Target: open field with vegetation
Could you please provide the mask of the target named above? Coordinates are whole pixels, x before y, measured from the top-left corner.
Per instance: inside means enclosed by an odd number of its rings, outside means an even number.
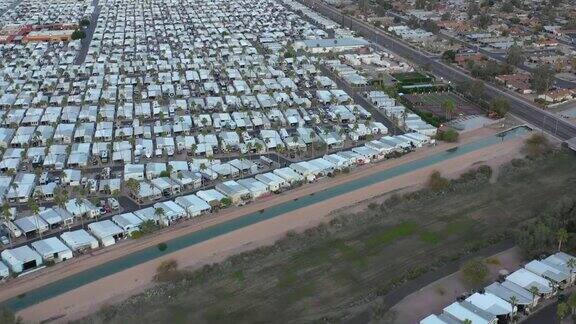
[[[224,262],[194,271],[178,269],[176,264],[165,264],[158,272],[158,285],[119,304],[106,306],[80,323],[175,323],[312,322],[324,320],[335,322],[359,316],[365,319],[392,318],[384,298],[412,280],[473,255],[481,249],[513,238],[520,228],[532,223],[549,205],[573,195],[576,182],[576,157],[571,153],[560,153],[549,157],[532,160],[516,160],[502,168],[495,182],[489,167],[480,167],[454,180],[448,180],[439,175],[430,179],[427,189],[405,194],[388,194],[339,211],[330,223],[298,233],[291,233],[273,245],[235,256]]]
[[[478,115],[486,114],[480,107],[475,104],[452,92],[438,92],[436,93],[412,94],[405,95],[404,98],[413,108],[423,112],[429,113],[445,120],[451,120],[461,116]],[[453,108],[446,107],[446,103],[448,100],[454,104]]]

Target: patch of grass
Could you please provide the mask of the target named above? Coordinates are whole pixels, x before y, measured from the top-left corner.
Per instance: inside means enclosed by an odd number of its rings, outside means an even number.
[[[307,282],[306,284],[302,284],[297,286],[296,288],[289,291],[286,295],[286,301],[290,304],[298,302],[305,298],[310,297],[315,295],[316,288],[314,282]]]
[[[471,232],[473,228],[475,221],[470,219],[467,219],[463,220],[458,220],[450,223],[446,225],[446,226],[442,232],[442,235],[448,236],[458,234],[462,234]]]
[[[416,223],[406,221],[398,225],[371,236],[364,242],[364,246],[367,251],[373,252],[377,252],[377,249],[383,247],[392,243],[397,240],[414,234],[418,227]]]
[[[330,240],[319,245],[310,247],[303,251],[293,256],[291,264],[294,268],[295,267],[305,268],[314,267],[331,262],[331,256],[333,252],[332,248],[334,244],[335,240]]]
[[[426,243],[432,244],[436,244],[440,242],[441,238],[440,237],[437,233],[426,231],[425,231],[420,234],[420,240]]]
[[[285,271],[283,275],[279,278],[278,283],[275,285],[279,288],[289,288],[294,286],[298,281],[298,277],[295,271]]]
[[[226,312],[224,308],[220,306],[216,305],[214,306],[209,308],[205,310],[204,315],[205,320],[209,323],[222,323],[223,321],[226,317]]]
[[[234,272],[233,273],[233,277],[236,281],[241,282],[245,280],[244,272],[242,270],[238,270]]]
[[[500,265],[501,263],[499,259],[495,257],[490,258],[486,259],[486,263],[492,265]]]

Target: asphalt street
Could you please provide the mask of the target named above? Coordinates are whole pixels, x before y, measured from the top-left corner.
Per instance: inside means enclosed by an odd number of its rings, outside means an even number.
[[[342,25],[351,29],[375,43],[421,66],[425,65],[430,66],[431,72],[438,76],[455,83],[476,80],[469,75],[447,64],[413,48],[387,35],[379,30],[375,27],[357,19],[343,14],[337,10],[325,4],[312,0],[299,0],[299,1]],[[510,112],[518,117],[535,126],[563,140],[567,140],[576,136],[576,126],[551,113],[544,111],[525,99],[516,94],[505,91],[489,84],[485,83],[485,95],[490,98],[504,97],[509,100],[511,105]]]
[[[81,40],[81,47],[79,52],[75,59],[75,64],[78,65],[82,64],[85,61],[90,45],[97,23],[100,12],[100,7],[98,4],[98,0],[92,0],[92,6],[94,6],[94,10],[90,18],[90,25],[85,29],[86,34],[85,38]]]

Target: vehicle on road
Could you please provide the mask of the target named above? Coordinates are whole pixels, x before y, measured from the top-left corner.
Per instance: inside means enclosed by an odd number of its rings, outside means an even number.
[[[119,208],[120,206],[118,200],[114,198],[108,198],[107,201],[109,206],[114,210],[120,209]]]
[[[1,237],[0,238],[0,243],[3,245],[9,245],[10,242],[8,238],[9,237],[3,236]]]

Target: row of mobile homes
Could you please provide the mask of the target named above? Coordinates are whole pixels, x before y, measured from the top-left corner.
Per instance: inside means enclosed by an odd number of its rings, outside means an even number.
[[[420,321],[421,324],[449,323],[451,319],[460,322],[470,320],[474,323],[484,323],[489,324],[510,322],[518,313],[530,314],[533,308],[537,306],[541,299],[548,299],[555,295],[559,289],[570,287],[574,284],[574,273],[570,270],[576,266],[576,258],[561,251],[542,260],[534,260],[528,263],[524,267],[513,272],[498,282],[494,282],[483,289],[470,295],[463,301],[454,303],[445,308],[441,315],[430,315]]]

